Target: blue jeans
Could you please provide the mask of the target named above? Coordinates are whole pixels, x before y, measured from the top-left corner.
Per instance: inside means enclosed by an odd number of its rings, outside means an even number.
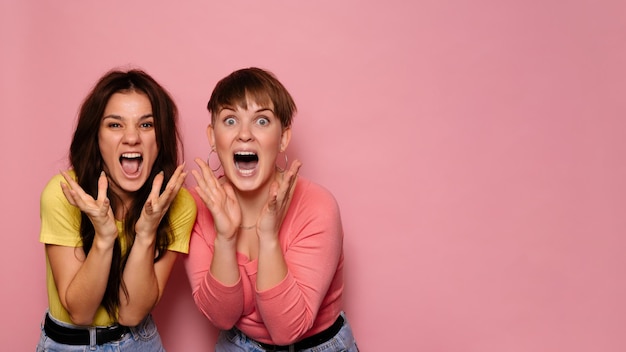
[[[236,328],[226,331],[221,331],[216,344],[215,352],[264,352],[265,350],[255,341],[247,336]],[[341,314],[344,318],[344,323],[339,332],[331,339],[321,344],[307,349],[297,351],[299,352],[359,352],[350,326],[343,312]]]
[[[41,333],[39,342],[36,351],[41,352],[122,352],[128,351],[139,352],[166,352],[161,343],[161,339],[151,315],[148,315],[139,325],[130,328],[131,332],[125,335],[122,339],[104,344],[100,345],[80,345],[76,346],[63,344],[56,342],[47,336],[43,328],[43,322],[41,325]],[[76,329],[75,325],[70,324],[59,321],[51,317],[57,324]]]

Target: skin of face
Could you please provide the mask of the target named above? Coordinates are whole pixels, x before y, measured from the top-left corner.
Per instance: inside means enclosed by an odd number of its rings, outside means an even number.
[[[158,149],[151,103],[145,94],[133,91],[129,92],[119,92],[112,95],[107,104],[101,122],[98,134],[98,143],[105,167],[105,171],[109,179],[109,187],[126,201],[130,199],[129,193],[137,191],[147,181],[158,154]]]
[[[209,125],[207,132],[210,144],[216,151],[222,164],[226,178],[241,192],[252,192],[266,189],[276,174],[276,160],[279,153],[285,150],[290,140],[291,132],[289,128],[283,129],[279,119],[273,112],[273,106],[266,107],[260,106],[253,101],[248,101],[246,108],[226,106],[221,109],[215,119],[213,125]],[[245,154],[258,156],[258,162],[240,163],[237,156]]]

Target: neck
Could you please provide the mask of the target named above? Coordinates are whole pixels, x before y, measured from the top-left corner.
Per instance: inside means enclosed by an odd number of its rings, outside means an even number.
[[[252,196],[249,194],[236,192],[239,204],[241,209],[242,215],[242,221],[241,225],[243,229],[244,228],[254,227],[261,212],[267,201],[267,192],[263,192],[263,194]]]
[[[133,199],[131,195],[125,192],[119,193],[121,192],[113,191],[111,194],[110,199],[111,207],[114,212],[114,216],[116,220],[123,220],[128,210],[132,205]]]
[[[242,220],[241,224],[242,228],[247,228],[255,226],[260,213],[267,202],[269,194],[269,182],[268,185],[251,191],[241,191],[235,188],[234,190],[242,213]]]
[[[241,224],[242,228],[247,228],[254,227],[260,214],[268,200],[271,184],[274,180],[278,181],[278,177],[282,177],[279,173],[275,173],[270,179],[258,188],[250,191],[242,191],[234,187],[234,191],[239,203],[242,213],[242,222]],[[232,186],[232,182],[229,181]]]

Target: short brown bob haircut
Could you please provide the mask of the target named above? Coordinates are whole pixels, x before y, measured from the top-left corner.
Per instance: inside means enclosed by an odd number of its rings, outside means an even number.
[[[264,107],[269,107],[273,104],[273,110],[275,114],[279,119],[283,128],[289,128],[292,123],[293,117],[297,110],[294,100],[284,86],[280,82],[271,72],[255,67],[251,67],[235,71],[218,82],[211,95],[207,108],[211,114],[212,124],[222,108],[227,107],[233,107],[237,106],[243,109],[247,109],[248,100],[253,101],[257,104]]]

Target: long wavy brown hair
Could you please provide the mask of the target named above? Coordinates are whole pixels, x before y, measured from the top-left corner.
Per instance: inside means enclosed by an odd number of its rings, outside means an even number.
[[[178,113],[176,105],[168,92],[149,75],[141,70],[135,69],[127,71],[112,70],[100,78],[83,102],[79,111],[77,125],[71,142],[69,160],[76,174],[77,181],[85,192],[96,198],[98,190],[97,184],[100,173],[105,168],[99,147],[98,136],[101,121],[107,104],[112,95],[116,93],[138,92],[146,95],[151,103],[158,151],[157,157],[148,179],[144,185],[134,193],[134,200],[128,209],[124,209],[124,234],[116,240],[109,277],[105,293],[101,303],[111,317],[116,318],[120,300],[120,288],[128,299],[128,292],[122,278],[122,274],[131,248],[135,238],[135,225],[140,216],[143,207],[151,190],[153,181],[158,172],[163,171],[165,176],[161,193],[176,169],[183,152],[177,125]],[[158,226],[156,246],[155,263],[163,256],[173,239],[170,229],[168,212]],[[81,223],[80,234],[85,254],[89,253],[93,243],[95,232],[93,225],[85,214],[81,212]],[[107,193],[114,214],[123,204],[120,197],[109,188]],[[120,240],[125,242],[127,250],[122,254]]]

